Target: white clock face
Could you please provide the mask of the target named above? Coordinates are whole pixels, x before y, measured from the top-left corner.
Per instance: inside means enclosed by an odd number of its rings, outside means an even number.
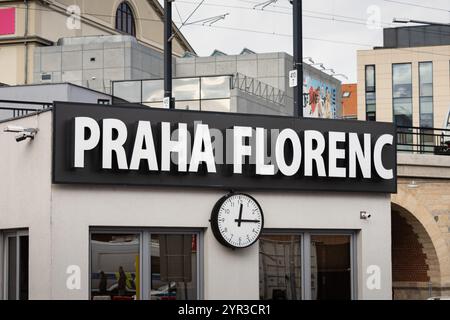
[[[217,227],[221,237],[230,246],[240,248],[248,247],[258,239],[263,227],[263,213],[258,203],[252,197],[242,194],[235,194],[226,198],[225,200],[218,209],[217,220]]]

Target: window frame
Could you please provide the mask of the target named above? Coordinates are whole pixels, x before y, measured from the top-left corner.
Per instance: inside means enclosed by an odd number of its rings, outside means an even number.
[[[302,289],[302,295],[301,300],[311,300],[311,261],[310,256],[311,236],[316,235],[344,236],[346,235],[350,237],[350,275],[351,281],[350,285],[351,291],[351,300],[358,300],[358,291],[357,252],[357,230],[339,229],[334,230],[312,229],[264,229],[261,236],[280,235],[289,235],[300,236],[301,242],[302,279],[301,283]],[[258,288],[259,286],[259,280],[258,282]]]
[[[134,11],[131,5],[128,1],[123,1],[119,3],[116,9],[115,20],[115,30],[116,30],[122,33],[136,37],[137,32],[136,27],[136,19]],[[124,25],[125,22],[125,27]]]
[[[90,227],[89,234],[89,259],[88,288],[89,300],[92,299],[91,291],[92,281],[91,277],[92,271],[92,249],[91,244],[92,234],[139,234],[139,257],[140,255],[139,266],[141,273],[139,285],[140,291],[140,301],[151,300],[150,292],[151,290],[151,253],[150,242],[152,234],[167,234],[171,235],[190,234],[197,234],[197,269],[196,273],[197,279],[197,300],[204,300],[204,230],[201,228],[157,228],[149,227],[139,228],[117,227]],[[146,277],[142,276],[146,273]]]
[[[434,128],[434,68],[433,61],[422,61],[418,63],[419,83],[419,127],[423,127],[422,122],[422,98],[430,98],[431,100],[431,127],[429,128]],[[431,66],[431,95],[422,95],[422,79],[421,81],[422,76],[421,69],[421,65],[425,65],[423,64],[430,64]]]
[[[8,246],[9,242],[9,238],[16,238],[16,298],[13,300],[20,301],[20,237],[28,236],[28,249],[30,244],[29,235],[29,229],[18,229],[16,230],[8,230],[0,231],[1,249],[1,261],[0,272],[1,270],[0,279],[0,283],[2,286],[0,292],[0,300],[9,300],[8,297],[9,282],[8,278],[9,268],[9,250]],[[29,279],[28,281],[28,295],[29,293]],[[29,254],[28,252],[28,267],[29,265]],[[28,280],[29,278],[29,269],[28,271]]]
[[[412,62],[402,62],[400,63],[392,63],[391,69],[392,87],[391,96],[392,94],[392,115],[393,123],[397,125],[398,125],[396,121],[395,101],[404,99],[402,100],[408,99],[410,100],[411,108],[411,126],[409,127],[413,127],[414,123],[414,115],[413,94],[413,66]],[[394,70],[395,66],[399,66],[397,65],[408,65],[410,66],[411,74],[410,82],[411,90],[411,96],[409,97],[394,97]]]
[[[366,121],[376,121],[376,65],[374,64],[368,64],[370,65],[365,65],[364,73],[365,81],[365,87],[364,91],[365,95],[365,111]],[[375,99],[374,98],[375,104],[375,111],[368,111],[368,108],[367,97],[370,92],[374,95]],[[369,90],[367,75],[368,71],[369,68],[373,68],[373,80],[374,84],[372,89],[370,86],[371,90]],[[370,114],[370,119],[369,117]]]

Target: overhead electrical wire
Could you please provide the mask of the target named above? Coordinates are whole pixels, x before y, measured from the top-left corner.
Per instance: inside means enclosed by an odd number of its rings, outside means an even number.
[[[193,23],[188,26],[196,26],[205,27],[235,31],[252,33],[283,37],[291,37],[294,35],[289,34],[265,31],[253,29],[249,29],[234,27],[211,25],[206,25]],[[304,36],[304,40],[319,41],[347,45],[366,47],[374,47],[374,45],[365,43],[338,40]],[[325,20],[341,22],[346,22],[361,25],[367,25],[367,23],[328,18],[312,16],[307,16],[307,17]],[[433,55],[446,56],[450,57],[450,55],[421,50],[402,48],[395,48],[397,49],[412,52],[423,53]],[[213,5],[219,7],[233,8],[244,9],[261,12],[272,12],[268,10],[257,10],[246,7],[237,7],[226,5],[219,5],[208,3],[203,4],[206,5]],[[92,16],[107,17],[114,18],[116,15],[111,15],[99,14],[84,12],[84,14]],[[141,18],[135,17],[136,20],[147,21],[152,21],[160,23],[163,22],[159,19]],[[29,8],[29,10],[43,11],[54,12],[50,9],[36,8]],[[199,4],[198,2],[194,3],[185,1],[176,1],[180,3]],[[174,21],[174,23],[182,24],[182,21]],[[25,9],[17,6],[14,8],[26,10]],[[359,19],[355,17],[351,17],[354,19]]]
[[[450,8],[448,9],[440,8],[418,4],[404,1],[392,0],[383,0],[384,2],[388,2],[402,5],[407,6],[433,10],[446,12],[449,13],[450,13]]]

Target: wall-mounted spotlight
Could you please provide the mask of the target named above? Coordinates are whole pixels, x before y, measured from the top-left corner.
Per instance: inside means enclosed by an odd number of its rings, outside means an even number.
[[[38,133],[39,129],[35,128],[26,128],[18,126],[8,126],[3,132],[16,133],[18,134],[15,137],[16,141],[19,142],[29,139],[33,140],[36,134]]]
[[[413,180],[408,184],[407,183],[407,187],[410,189],[415,189],[419,187],[419,185],[415,182],[417,181]]]

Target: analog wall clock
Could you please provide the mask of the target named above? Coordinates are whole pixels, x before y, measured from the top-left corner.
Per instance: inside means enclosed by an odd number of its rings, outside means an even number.
[[[230,193],[219,200],[214,207],[211,216],[211,226],[213,233],[218,241],[225,246],[232,248],[245,248],[250,246],[258,240],[264,225],[264,219],[261,207],[255,199],[248,195],[240,193]]]

